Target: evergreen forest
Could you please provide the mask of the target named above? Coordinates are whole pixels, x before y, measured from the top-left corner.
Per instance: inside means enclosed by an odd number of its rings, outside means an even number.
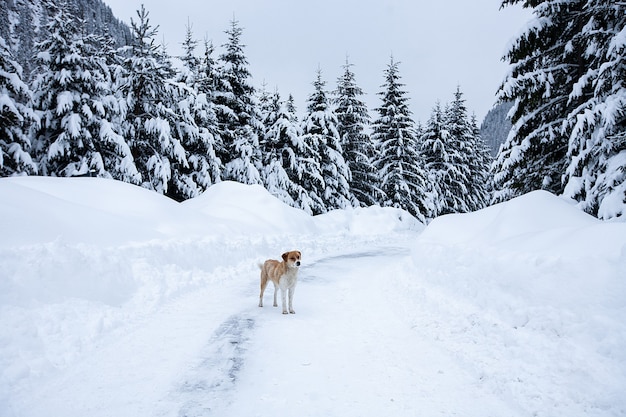
[[[391,57],[381,74],[378,108],[367,109],[354,67],[347,59],[338,78],[331,87],[320,68],[314,74],[306,107],[299,114],[293,96],[253,85],[240,24],[234,19],[225,25],[225,42],[217,47],[209,40],[199,41],[187,26],[182,56],[171,57],[158,42],[158,29],[143,5],[126,29],[105,8],[86,14],[79,1],[39,1],[35,9],[24,7],[24,0],[0,0],[3,31],[0,35],[0,176],[39,175],[62,177],[93,176],[133,183],[180,201],[196,197],[216,182],[229,180],[261,185],[283,202],[312,214],[353,207],[376,205],[403,208],[425,223],[441,214],[471,212],[540,188],[572,198],[586,212],[604,219],[620,217],[626,208],[626,5],[617,1],[502,1],[503,7],[519,3],[532,9],[535,17],[504,57],[511,65],[496,99],[507,106],[511,129],[495,157],[481,136],[478,122],[467,108],[460,86],[452,93],[450,103],[435,103],[426,123],[416,123],[408,105],[409,93],[402,81],[401,62]],[[28,37],[19,24],[25,13],[36,13],[42,23]]]

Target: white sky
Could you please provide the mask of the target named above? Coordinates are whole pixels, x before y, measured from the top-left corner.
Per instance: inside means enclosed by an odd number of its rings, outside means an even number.
[[[131,17],[137,21],[136,11],[144,3],[152,24],[159,27],[159,43],[164,40],[170,54],[179,55],[189,19],[195,37],[201,41],[207,36],[216,47],[215,58],[221,53],[231,19],[235,16],[243,29],[242,40],[255,87],[260,87],[265,82],[270,92],[277,88],[284,98],[293,93],[299,113],[304,113],[306,100],[312,92],[316,71],[320,67],[328,90],[334,89],[348,54],[357,82],[366,94],[364,98],[371,112],[380,104],[378,94],[384,81],[383,72],[393,55],[395,60],[400,62],[400,75],[410,98],[410,107],[417,121],[426,122],[437,100],[446,103],[451,101],[457,85],[461,86],[469,111],[476,114],[480,123],[495,101],[495,94],[507,71],[507,65],[500,60],[510,42],[517,36],[530,18],[530,13],[520,7],[510,7],[500,10],[500,0],[387,0],[383,1],[363,0],[236,0],[207,2],[198,0],[105,0],[119,19],[129,23]],[[198,55],[204,50],[199,43]]]

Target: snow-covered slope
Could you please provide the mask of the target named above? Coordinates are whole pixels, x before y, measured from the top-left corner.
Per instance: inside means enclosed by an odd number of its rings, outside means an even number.
[[[475,213],[443,216],[433,221],[415,242],[408,268],[417,271],[404,277],[400,290],[413,297],[402,306],[413,324],[427,328],[436,342],[451,350],[475,373],[479,383],[510,397],[520,399],[529,415],[576,415],[617,416],[626,413],[626,290],[626,223],[602,223],[581,212],[568,202],[543,191],[537,191]],[[414,304],[423,304],[428,313],[414,314]]]
[[[214,186],[199,198],[180,204],[132,185],[99,179],[29,178],[0,178],[0,415],[9,417],[62,416],[297,415],[381,415],[552,416],[556,415],[617,416],[626,414],[626,223],[602,223],[578,211],[569,203],[544,192],[537,192],[472,214],[441,216],[425,228],[404,211],[377,207],[339,211],[313,217],[284,205],[259,187],[226,182]],[[299,314],[284,317],[273,307],[258,309],[258,261],[295,248],[302,250],[304,263],[294,305]]]

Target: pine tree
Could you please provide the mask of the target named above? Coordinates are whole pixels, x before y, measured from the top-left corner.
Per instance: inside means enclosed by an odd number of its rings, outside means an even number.
[[[364,94],[361,88],[356,84],[355,75],[351,69],[352,65],[346,60],[343,75],[337,80],[336,101],[336,111],[338,123],[337,128],[341,141],[340,141],[351,176],[349,183],[350,190],[354,197],[363,206],[373,205],[379,202],[382,196],[382,192],[378,186],[378,178],[376,170],[372,162],[376,154],[376,149],[366,129],[371,121],[365,102],[360,97]]]
[[[477,120],[474,114],[470,120],[470,125],[473,139],[472,146],[473,150],[470,159],[470,171],[471,177],[470,184],[471,190],[470,194],[474,196],[475,205],[470,207],[471,211],[479,210],[488,206],[491,200],[492,184],[492,180],[490,170],[493,160],[491,154],[491,148],[483,139],[480,133]]]
[[[124,62],[127,78],[122,91],[127,103],[127,113],[123,128],[139,171],[142,175],[142,186],[163,194],[167,193],[173,175],[172,168],[173,163],[188,167],[185,151],[172,129],[176,111],[169,107],[173,101],[171,85],[169,81],[172,75],[172,71],[155,42],[157,28],[153,28],[149,21],[148,13],[143,6],[137,13],[138,21],[131,20],[133,39],[131,47],[127,49],[128,55]],[[169,190],[176,194],[181,190]]]
[[[439,102],[437,102],[433,109],[429,118],[421,134],[421,143],[420,153],[424,161],[424,167],[427,173],[430,186],[429,193],[429,197],[432,202],[432,207],[429,216],[433,218],[438,216],[443,213],[451,211],[448,208],[448,202],[451,198],[447,196],[448,192],[445,183],[445,175],[448,156],[446,150],[450,135],[445,120],[444,113]]]
[[[137,185],[141,184],[141,174],[138,170],[128,143],[122,134],[127,112],[127,103],[123,93],[126,77],[124,67],[124,58],[119,54],[119,50],[115,46],[115,42],[109,38],[105,38],[101,48],[102,56],[98,56],[98,61],[105,77],[104,86],[108,86],[103,101],[105,112],[105,116],[100,119],[100,145],[106,171],[114,179]]]
[[[572,81],[570,87],[568,113],[563,129],[569,136],[567,155],[568,164],[564,176],[564,194],[579,201],[579,206],[586,211],[603,219],[625,216],[626,212],[626,5],[623,1],[585,1],[575,19],[580,26],[569,42],[575,50],[580,52],[585,64],[585,73],[578,79]]]
[[[249,81],[251,75],[248,69],[248,62],[243,50],[244,46],[241,42],[242,29],[234,18],[229,29],[225,32],[228,36],[228,42],[223,45],[225,51],[220,57],[221,65],[216,82],[216,110],[224,147],[219,155],[225,166],[223,178],[249,184],[261,184],[260,167],[259,137],[263,131],[261,117],[255,97],[255,90]]]
[[[406,210],[424,223],[431,210],[431,204],[428,199],[427,182],[414,125],[407,103],[408,99],[400,81],[400,76],[398,72],[398,63],[391,58],[390,63],[385,71],[385,82],[382,87],[384,91],[378,92],[382,99],[382,105],[377,109],[379,116],[373,124],[373,134],[372,139],[379,144],[379,155],[375,165],[381,177],[381,188],[386,197],[383,205],[401,208]]]
[[[188,21],[185,32],[185,38],[182,44],[183,54],[180,58],[182,62],[183,66],[179,71],[179,80],[190,86],[195,88],[199,76],[201,61],[195,54],[195,50],[199,42],[194,38],[191,23]]]
[[[545,189],[557,194],[562,192],[561,177],[566,165],[567,138],[563,135],[560,129],[566,113],[567,100],[566,85],[571,77],[577,78],[575,72],[581,71],[572,61],[576,58],[567,51],[564,34],[573,15],[563,0],[549,3],[540,1],[543,10],[533,26],[513,44],[507,55],[512,65],[511,72],[500,89],[499,98],[503,101],[514,101],[512,112],[513,127],[494,164],[495,203],[538,189]],[[556,12],[553,17],[551,9]],[[504,0],[503,5],[510,3]]]
[[[524,2],[524,7],[533,7],[535,17],[526,31],[513,43],[506,56],[513,68],[499,91],[500,100],[515,100],[512,114],[513,128],[494,165],[495,183],[494,201],[501,201],[535,189],[546,189],[556,194],[565,194],[580,201],[583,209],[605,218],[622,215],[626,204],[626,170],[623,154],[626,149],[625,130],[624,67],[624,33],[626,6],[621,2],[614,0],[606,1],[566,0],[550,1]],[[505,0],[503,6],[517,4],[521,0]]]
[[[481,207],[482,203],[473,183],[472,167],[476,162],[476,139],[469,120],[465,102],[458,86],[453,100],[448,107],[445,116],[445,122],[448,135],[445,146],[442,169],[439,175],[443,183],[442,187],[445,189],[446,197],[443,202],[443,211],[438,214],[469,212]]]
[[[175,82],[170,83],[173,87],[172,94],[173,102],[171,106],[176,115],[173,124],[175,132],[175,137],[179,139],[186,152],[186,164],[179,163],[173,164],[172,186],[167,195],[177,200],[182,200],[195,197],[220,180],[222,166],[216,152],[216,141],[219,140],[218,124],[212,99],[213,91],[203,91],[211,85],[205,81],[206,74],[204,70],[202,61],[194,55],[197,43],[193,38],[190,25],[188,23],[183,49],[182,64],[178,71]]]
[[[324,88],[326,83],[322,79],[321,72],[318,68],[316,79],[313,83],[314,89],[308,100],[307,115],[303,123],[303,140],[315,153],[318,158],[322,180],[322,184],[317,184],[324,188],[320,190],[316,187],[310,190],[304,185],[306,189],[321,197],[325,210],[340,209],[351,207],[357,204],[350,192],[349,185],[351,178],[349,168],[343,156],[340,137],[337,130],[338,120],[329,100],[327,93]]]
[[[207,95],[207,99],[214,104],[216,95],[217,65],[213,57],[214,49],[212,42],[206,38],[204,41],[204,52],[199,64],[198,77],[196,81],[197,89],[199,93]]]
[[[261,145],[263,167],[262,174],[264,187],[272,194],[290,206],[299,207],[298,202],[305,191],[299,183],[297,149],[301,144],[300,140],[301,132],[297,122],[294,122],[294,115],[290,112],[287,104],[280,99],[280,93],[276,92],[268,99],[267,113],[264,119],[266,130]]]
[[[0,176],[8,176],[22,174],[37,174],[37,167],[30,155],[31,145],[29,127],[34,124],[36,125],[39,121],[32,108],[32,93],[22,79],[22,69],[16,61],[12,58],[11,53],[4,39],[0,36]]]
[[[92,173],[98,176],[111,178],[109,158],[118,157],[127,161],[132,172],[132,158],[127,154],[128,148],[108,146],[116,134],[108,122],[117,110],[117,102],[112,94],[106,59],[100,52],[104,45],[102,40],[92,35],[80,36],[81,22],[77,20],[66,2],[61,2],[58,7],[54,6],[54,14],[47,28],[50,38],[38,44],[39,74],[33,84],[35,106],[41,118],[41,126],[36,135],[34,151],[40,166],[40,174],[57,176],[71,176]],[[106,153],[111,150],[118,151],[112,155]]]

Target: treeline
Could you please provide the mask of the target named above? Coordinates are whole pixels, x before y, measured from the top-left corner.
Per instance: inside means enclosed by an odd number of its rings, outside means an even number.
[[[347,62],[334,90],[329,92],[319,70],[302,120],[298,119],[292,96],[285,99],[278,92],[258,91],[251,85],[248,64],[241,41],[242,30],[234,19],[226,32],[228,39],[217,59],[211,41],[199,45],[188,26],[179,66],[156,42],[156,30],[143,6],[131,23],[131,44],[118,49],[108,37],[86,33],[83,23],[67,2],[45,5],[52,12],[46,28],[47,37],[36,43],[36,68],[32,77],[25,77],[4,40],[0,39],[0,86],[2,90],[0,128],[0,175],[74,176],[87,174],[134,183],[180,201],[195,197],[218,181],[232,180],[250,184],[261,184],[283,201],[315,215],[333,209],[377,204],[404,208],[423,221],[444,213],[471,211],[485,206],[489,200],[489,154],[479,135],[476,121],[469,116],[459,89],[445,109],[438,104],[424,127],[415,124],[407,105],[407,94],[401,87],[398,63],[392,59],[385,71],[378,117],[371,121],[351,65]]]

